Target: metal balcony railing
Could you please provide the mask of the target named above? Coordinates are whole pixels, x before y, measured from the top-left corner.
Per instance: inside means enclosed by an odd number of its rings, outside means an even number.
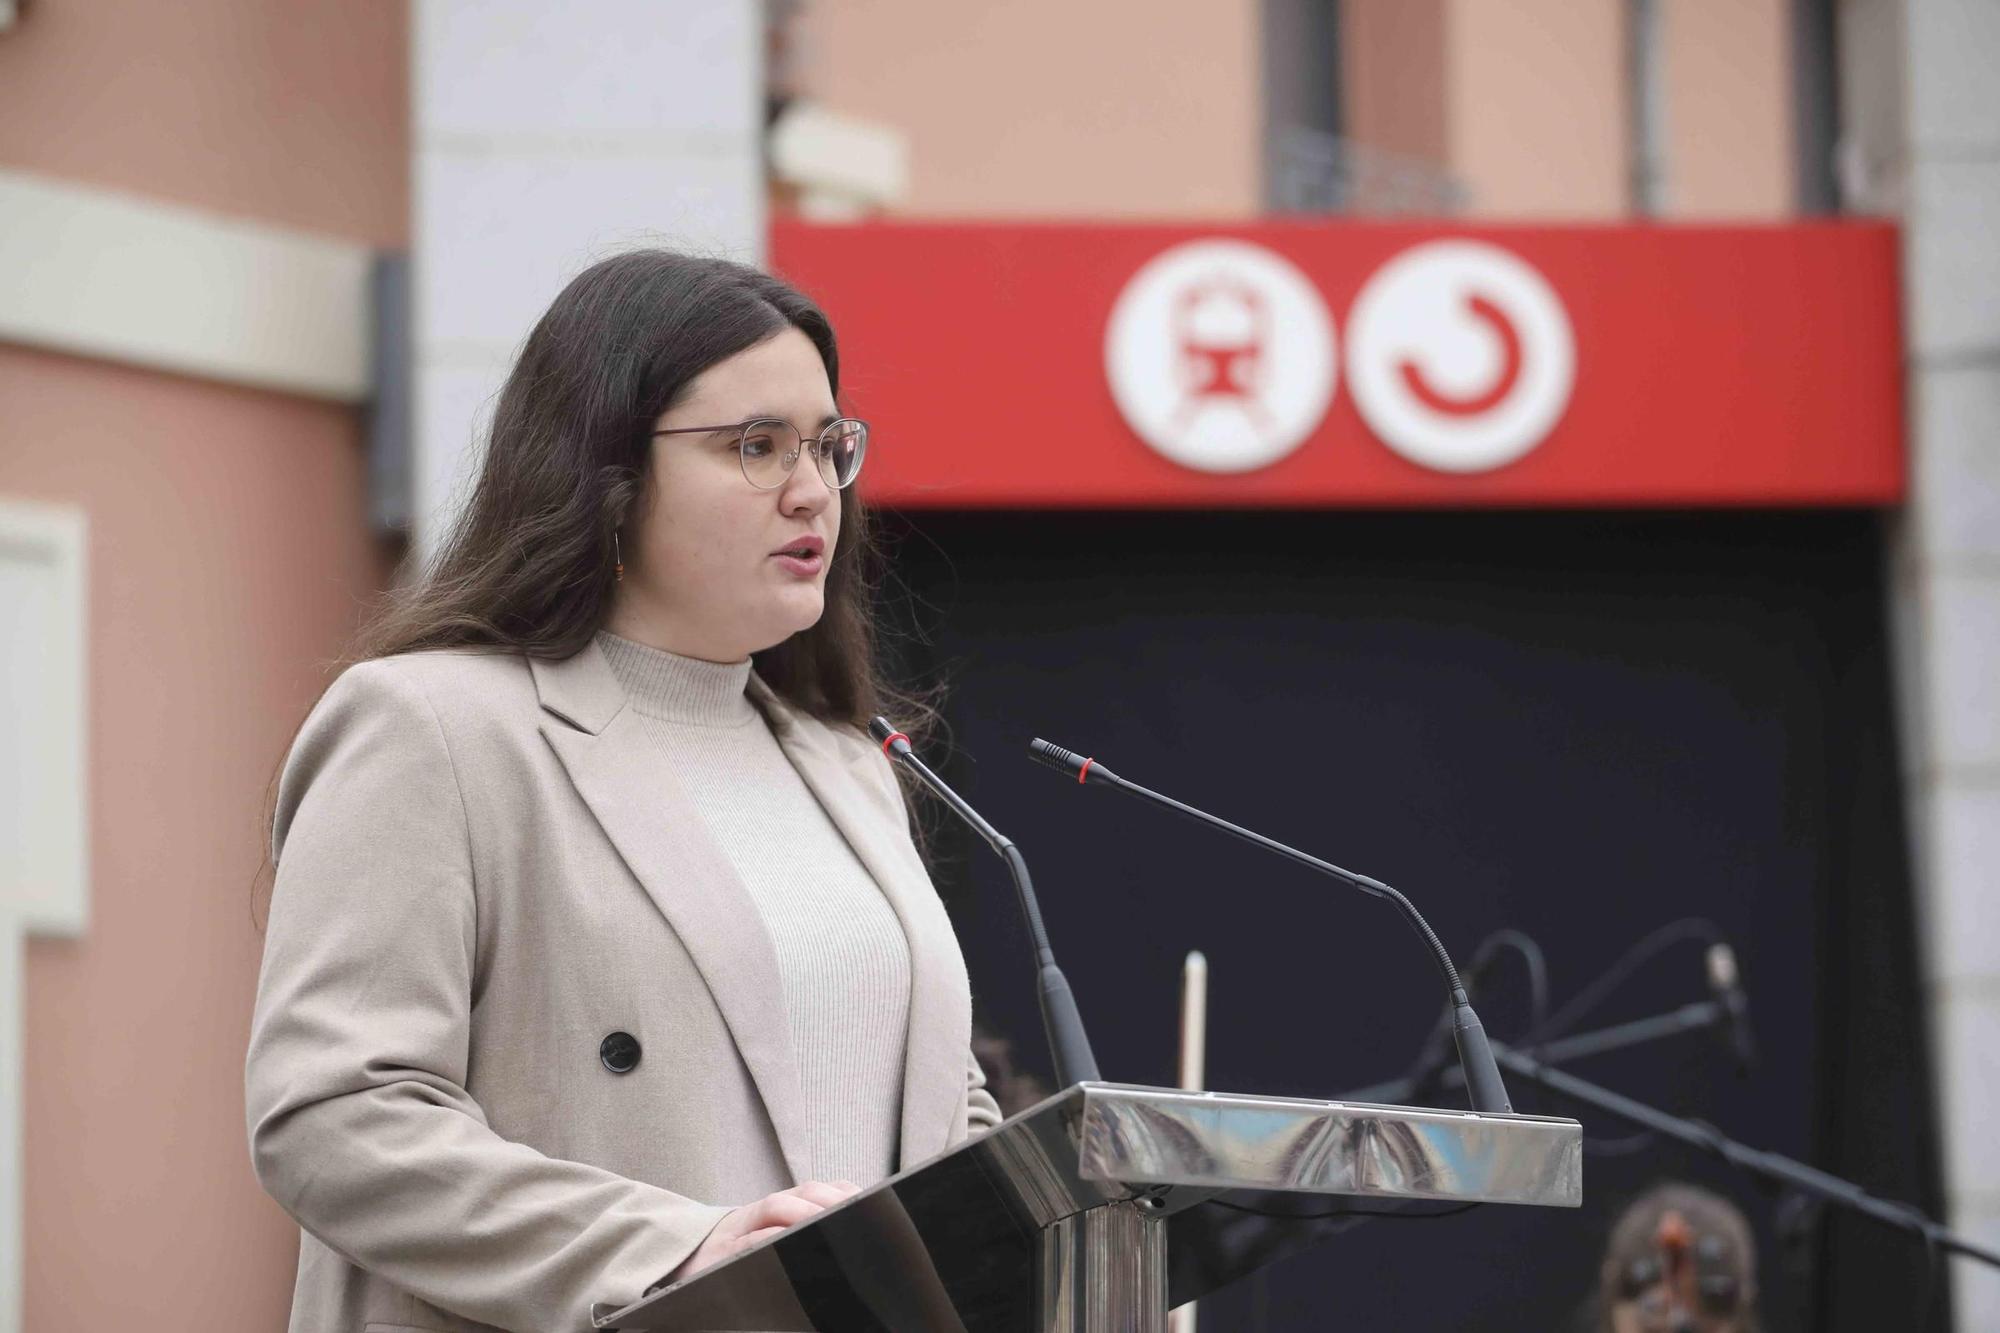
[[[1275,132],[1272,144],[1272,208],[1279,212],[1404,215],[1451,215],[1463,212],[1469,202],[1469,190],[1434,163],[1362,145],[1332,133],[1299,127],[1285,127]]]

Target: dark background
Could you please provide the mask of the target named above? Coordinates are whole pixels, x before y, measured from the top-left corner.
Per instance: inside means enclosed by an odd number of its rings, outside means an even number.
[[[1208,1086],[1242,1092],[1327,1097],[1405,1072],[1442,1002],[1442,983],[1417,938],[1386,905],[1104,788],[1080,788],[1026,758],[1032,735],[1099,758],[1126,777],[1393,884],[1415,900],[1461,964],[1491,930],[1519,927],[1545,949],[1557,1007],[1647,932],[1689,915],[1714,920],[1741,956],[1763,1060],[1744,1078],[1716,1041],[1692,1037],[1578,1064],[1574,1073],[1937,1211],[1939,1191],[1887,670],[1880,518],[1870,513],[1399,514],[1189,513],[932,513],[884,518],[886,647],[904,680],[948,683],[944,731],[925,742],[933,765],[1025,851],[1106,1079],[1173,1084],[1182,956],[1199,947],[1210,961]],[[1591,1291],[1609,1219],[1643,1186],[1669,1176],[1709,1185],[1738,1202],[1759,1231],[1766,1328],[1915,1328],[1928,1291],[1923,1246],[1861,1219],[1827,1217],[1780,1229],[1784,1204],[1754,1179],[1512,1079],[1516,1108],[1579,1117],[1589,1140],[1581,1210],[1485,1209],[1438,1221],[1371,1223],[1203,1304],[1208,1329],[1545,1329],[1571,1326]],[[931,860],[967,951],[978,1019],[1047,1078],[1029,946],[1003,866],[933,809]],[[1592,1028],[1706,998],[1698,945],[1667,950],[1580,1025]],[[1501,1039],[1521,1033],[1530,1014],[1519,960],[1503,957],[1478,996],[1487,1029]],[[1930,1291],[1934,1327],[1943,1328],[1943,1280]]]

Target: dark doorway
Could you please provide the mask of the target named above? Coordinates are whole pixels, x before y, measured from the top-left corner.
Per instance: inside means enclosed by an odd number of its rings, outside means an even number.
[[[1558,1005],[1643,934],[1679,917],[1709,917],[1738,947],[1762,1040],[1762,1064],[1740,1078],[1719,1046],[1685,1041],[1593,1061],[1576,1073],[1934,1209],[1938,1197],[1928,1075],[1916,998],[1902,810],[1888,692],[1878,519],[1846,512],[1663,515],[1194,513],[933,513],[889,520],[891,653],[906,677],[949,680],[949,745],[933,742],[933,763],[1025,851],[1107,1079],[1172,1083],[1181,956],[1200,947],[1211,964],[1210,1087],[1320,1097],[1397,1075],[1410,1064],[1442,997],[1419,941],[1381,904],[1103,789],[1079,789],[1025,756],[1032,735],[1099,757],[1123,775],[1398,886],[1417,902],[1461,962],[1489,931],[1516,926],[1545,948]],[[1448,1220],[1369,1225],[1204,1305],[1206,1329],[1544,1329],[1569,1327],[1589,1291],[1609,1217],[1645,1184],[1669,1175],[1709,1185],[1740,1203],[1759,1229],[1768,1328],[1908,1327],[1923,1283],[1922,1248],[1860,1221],[1805,1228],[1781,1243],[1774,1202],[1750,1178],[1518,1085],[1516,1106],[1581,1118],[1593,1143],[1581,1211],[1481,1210]],[[1046,1075],[1027,946],[1003,869],[955,828],[937,824],[934,871],[965,941],[979,1018]],[[1663,954],[1592,1015],[1612,1023],[1704,997],[1699,950]],[[1503,963],[1486,983],[1480,1011],[1503,1040],[1528,1021],[1521,972]]]

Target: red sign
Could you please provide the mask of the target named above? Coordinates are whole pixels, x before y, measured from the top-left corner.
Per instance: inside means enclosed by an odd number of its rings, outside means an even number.
[[[1273,223],[1238,227],[782,223],[773,228],[772,266],[822,302],[840,332],[844,399],[875,426],[863,485],[872,501],[904,507],[1887,505],[1904,489],[1896,231],[1885,224],[1843,222],[1763,227],[1510,227]]]

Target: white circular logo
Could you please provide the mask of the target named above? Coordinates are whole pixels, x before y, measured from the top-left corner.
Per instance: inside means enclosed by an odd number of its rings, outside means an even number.
[[[1347,374],[1359,411],[1378,438],[1405,458],[1435,470],[1464,473],[1489,470],[1517,460],[1542,441],[1564,414],[1574,382],[1575,349],[1571,326],[1558,296],[1542,276],[1519,257],[1488,243],[1454,240],[1421,244],[1396,257],[1368,280],[1355,301],[1347,326]]]
[[[1106,370],[1114,399],[1128,424],[1149,446],[1178,464],[1207,473],[1237,473],[1268,466],[1294,451],[1321,423],[1333,395],[1337,365],[1333,323],[1318,289],[1295,265],[1260,246],[1233,240],[1206,240],[1179,245],[1150,260],[1127,284],[1112,311],[1106,335]]]

